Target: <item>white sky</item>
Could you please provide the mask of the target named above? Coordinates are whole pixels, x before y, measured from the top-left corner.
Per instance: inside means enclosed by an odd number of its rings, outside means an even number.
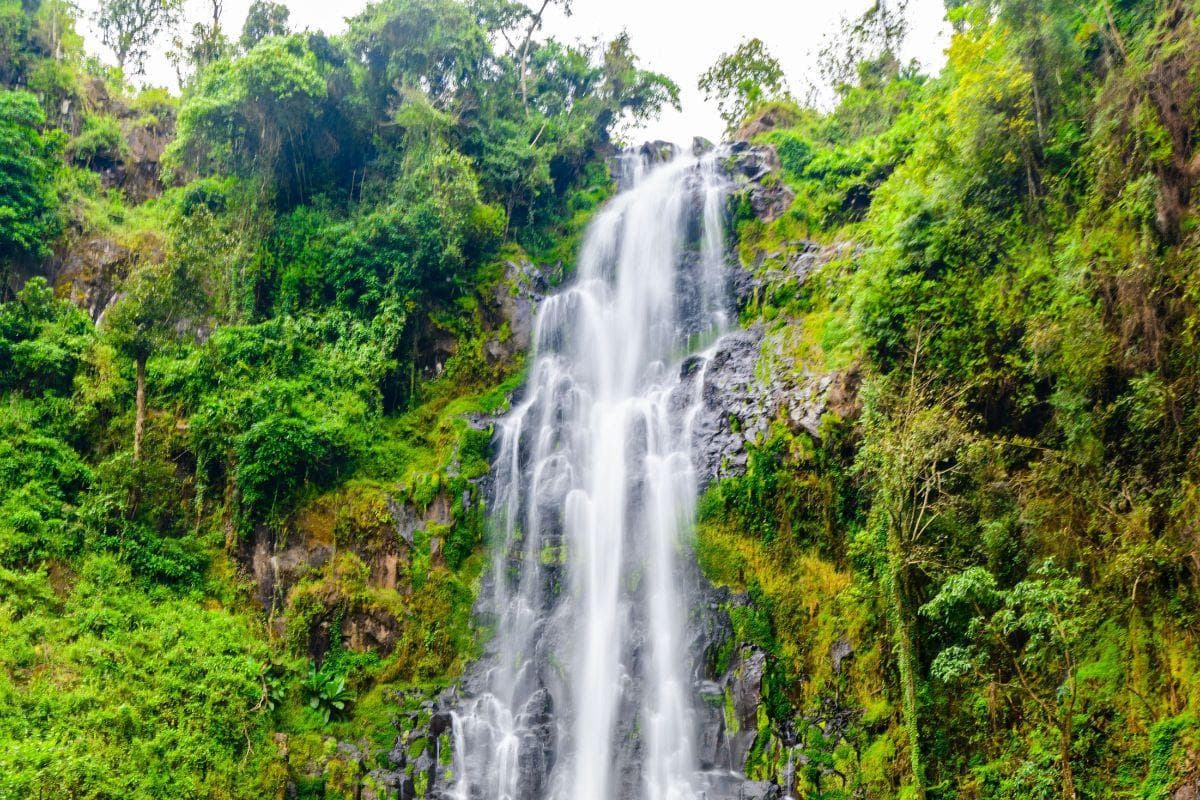
[[[670,76],[681,87],[682,112],[668,111],[633,137],[637,139],[662,139],[686,144],[695,134],[718,140],[724,128],[714,104],[706,104],[696,85],[698,77],[722,53],[730,51],[744,38],[759,37],[782,63],[794,92],[801,94],[807,82],[820,83],[815,71],[816,55],[826,37],[836,31],[839,19],[863,13],[872,0],[700,0],[574,0],[574,15],[567,17],[557,10],[548,13],[542,33],[570,41],[598,37],[607,41],[624,29],[628,31],[633,49],[646,67]],[[906,57],[916,58],[929,72],[937,72],[943,63],[948,32],[942,0],[909,0],[910,29]],[[345,29],[345,17],[355,15],[368,3],[364,0],[283,0],[291,10],[290,25],[294,29],[314,28],[334,33]],[[236,40],[251,0],[225,0],[223,24],[227,33]],[[145,82],[174,86],[174,73],[163,55],[151,58]],[[87,21],[96,9],[99,0],[79,0],[86,22],[82,25],[90,50],[102,51]],[[183,30],[210,14],[208,0],[187,0],[188,20]]]

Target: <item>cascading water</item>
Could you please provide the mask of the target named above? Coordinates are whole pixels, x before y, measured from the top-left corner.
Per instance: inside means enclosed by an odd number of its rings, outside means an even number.
[[[620,162],[623,190],[598,214],[581,249],[577,281],[542,304],[536,321],[532,365],[522,401],[499,424],[493,498],[494,558],[482,609],[493,627],[488,653],[464,691],[468,698],[455,716],[454,795],[461,800],[690,800],[701,796],[695,749],[693,670],[684,636],[692,580],[684,549],[693,520],[696,480],[690,457],[691,424],[700,389],[681,382],[682,363],[724,331],[729,313],[723,230],[726,183],[714,156],[681,156],[653,168],[631,153]]]

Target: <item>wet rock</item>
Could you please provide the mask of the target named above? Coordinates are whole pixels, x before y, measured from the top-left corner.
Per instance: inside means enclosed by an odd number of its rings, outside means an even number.
[[[395,721],[398,731],[391,750],[385,756],[391,768],[372,773],[384,780],[384,788],[395,793],[388,799],[407,800],[418,797],[415,787],[422,784],[425,788],[423,798],[444,798],[453,796],[454,779],[450,756],[451,708],[456,704],[456,697],[451,690],[446,690],[434,697],[425,697],[419,711],[399,713]],[[420,689],[397,693],[395,701],[398,706],[411,708],[414,698],[423,696]]]
[[[715,145],[710,141],[703,137],[698,136],[693,138],[691,148],[692,155],[698,157],[711,152],[715,149]]]
[[[766,666],[766,654],[757,647],[744,646],[739,649],[737,657],[724,679],[725,688],[732,700],[733,727],[726,731],[726,745],[731,769],[740,772],[744,771],[746,759],[757,735],[757,720],[758,708],[762,701],[762,681]]]
[[[702,489],[714,480],[740,472],[746,461],[746,440],[765,432],[769,418],[754,371],[761,343],[761,330],[734,331],[721,339],[706,363],[685,363],[680,391],[683,397],[695,396],[695,381],[701,381],[700,391],[701,405],[693,423],[693,457]]]
[[[754,214],[764,222],[773,222],[789,209],[796,196],[779,177],[779,159],[774,147],[766,145],[753,145],[741,140],[730,146],[725,166],[734,183],[735,190],[744,193]]]
[[[716,681],[702,681],[695,691],[700,700],[700,723],[697,738],[697,754],[701,770],[719,769],[722,763],[722,744],[724,736],[724,688]]]
[[[779,800],[782,796],[782,791],[779,786],[772,782],[762,781],[751,781],[743,784],[739,796],[739,800]]]
[[[516,354],[526,352],[531,346],[536,309],[539,303],[562,280],[563,268],[561,262],[551,265],[538,265],[523,259],[506,261],[504,277],[492,291],[489,327],[497,332],[506,329],[506,337],[502,339],[498,333],[485,344],[485,353],[493,361],[510,361]]]
[[[834,642],[830,647],[830,660],[834,674],[841,674],[844,662],[854,656],[854,650],[852,645],[848,638],[844,636]]]
[[[657,164],[669,162],[677,156],[679,149],[674,143],[658,140],[643,143],[638,151],[647,164]]]

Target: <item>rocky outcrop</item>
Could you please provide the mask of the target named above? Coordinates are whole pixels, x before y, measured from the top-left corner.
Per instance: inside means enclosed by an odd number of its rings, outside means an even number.
[[[793,429],[820,439],[822,419],[827,410],[844,417],[857,413],[857,386],[859,377],[856,371],[817,373],[808,371],[792,376],[771,373],[764,380],[755,370],[765,343],[761,329],[735,331],[721,339],[708,359],[694,358],[683,364],[684,383],[680,387],[680,407],[697,391],[696,382],[700,383],[701,404],[692,423],[693,458],[701,488],[717,480],[743,474],[747,461],[749,448],[766,440],[772,420],[783,420]]]
[[[451,765],[452,747],[452,717],[446,696],[421,701],[418,711],[401,715],[396,722],[399,733],[392,748],[385,757],[390,766],[371,771],[362,800],[413,800],[418,797],[437,798],[448,797],[453,784]],[[396,698],[400,705],[411,705],[402,694]]]
[[[241,561],[248,567],[256,588],[255,597],[264,610],[280,609],[289,592],[304,576],[325,565],[338,549],[354,552],[370,570],[369,584],[378,588],[403,589],[398,583],[399,563],[409,554],[414,543],[414,533],[431,525],[444,526],[451,522],[449,497],[440,494],[424,511],[391,497],[382,498],[383,506],[371,510],[386,513],[365,525],[355,520],[331,498],[326,498],[299,512],[286,529],[262,525],[255,528],[253,536],[242,546]],[[342,524],[354,527],[354,537],[347,537],[339,544],[335,533],[339,513],[344,514]]]
[[[761,329],[735,331],[722,338],[708,358],[696,356],[682,365],[683,379],[679,389],[681,412],[687,398],[694,397],[699,383],[700,404],[692,425],[693,459],[702,488],[715,480],[742,473],[746,464],[748,447],[764,435],[771,418],[771,407],[754,372],[763,339]]]
[[[1186,779],[1172,790],[1170,796],[1171,800],[1200,800],[1200,773]]]
[[[260,525],[241,547],[238,559],[253,581],[255,597],[278,634],[285,633],[292,594],[303,581],[321,576],[322,583],[308,589],[324,608],[341,611],[321,614],[309,621],[305,635],[310,656],[318,662],[337,638],[344,647],[359,652],[373,651],[385,656],[394,650],[402,626],[387,610],[370,605],[343,604],[342,589],[346,567],[338,559],[350,553],[366,568],[366,586],[380,590],[394,590],[404,595],[411,591],[409,567],[415,553],[415,532],[443,528],[452,522],[449,497],[440,494],[425,510],[387,496],[360,496],[347,492],[325,497],[299,512],[284,528]],[[439,535],[428,537],[429,563],[438,563],[442,545]]]
[[[120,286],[136,262],[139,255],[113,239],[103,236],[92,236],[72,244],[69,249],[49,263],[49,279],[58,292],[86,311],[97,322],[119,296]],[[161,257],[160,249],[154,248],[150,257]]]
[[[770,104],[760,110],[744,123],[742,127],[736,131],[733,137],[735,141],[749,142],[756,137],[776,129],[790,127],[800,122],[800,115],[795,107],[781,104]]]
[[[779,177],[780,163],[775,149],[768,145],[753,145],[741,140],[729,146],[726,168],[734,183],[735,192],[743,193],[756,217],[764,222],[772,222],[784,214],[795,199],[794,193]]]
[[[174,137],[175,121],[175,110],[168,102],[160,103],[150,107],[133,107],[111,95],[103,81],[95,78],[86,84],[87,104],[94,112],[114,117],[119,123],[123,142],[118,151],[96,154],[87,165],[99,174],[103,187],[121,189],[130,204],[137,204],[161,194],[163,187],[161,179],[161,160],[167,147]],[[82,128],[81,120],[76,118],[71,126],[73,133],[78,134]]]
[[[485,345],[485,352],[492,361],[509,361],[518,354],[528,351],[532,343],[535,315],[538,303],[563,279],[563,265],[559,262],[553,265],[538,265],[526,259],[506,261],[504,278],[493,288],[490,298],[491,302],[488,310],[490,327],[495,332]]]

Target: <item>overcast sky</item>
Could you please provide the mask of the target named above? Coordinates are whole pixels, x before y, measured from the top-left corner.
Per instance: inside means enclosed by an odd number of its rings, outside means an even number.
[[[714,105],[706,103],[696,86],[697,78],[722,53],[732,50],[744,38],[759,37],[782,63],[794,91],[801,93],[807,82],[816,82],[815,57],[825,38],[836,31],[841,17],[861,14],[873,0],[724,0],[718,4],[715,0],[574,0],[574,13],[569,18],[558,11],[548,12],[543,34],[568,40],[600,38],[607,41],[624,29],[628,31],[634,51],[641,57],[643,66],[666,74],[682,87],[682,112],[666,111],[661,118],[638,132],[637,139],[663,139],[683,143],[696,134],[718,140],[724,128]],[[918,59],[930,73],[940,70],[949,27],[943,22],[943,0],[909,0],[910,31],[906,56]],[[313,28],[335,33],[345,29],[344,18],[358,13],[368,2],[363,0],[283,0],[290,9],[293,29]],[[251,0],[225,0],[223,24],[231,38],[236,38]],[[174,86],[174,72],[161,54],[150,61],[146,82]],[[189,30],[193,21],[208,18],[208,0],[187,0],[189,19],[184,29]],[[81,0],[79,4],[88,19],[93,14],[99,0]],[[83,25],[90,49],[103,52],[88,24]]]

